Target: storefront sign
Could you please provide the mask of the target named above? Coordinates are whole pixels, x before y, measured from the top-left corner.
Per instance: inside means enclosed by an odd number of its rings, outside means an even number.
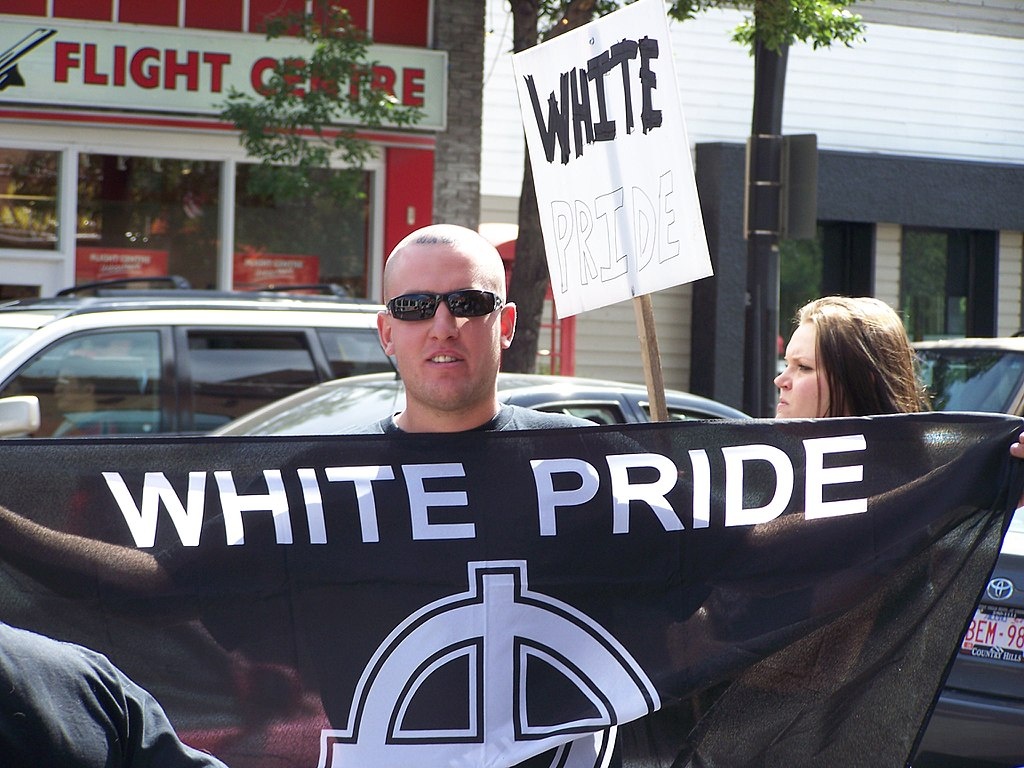
[[[104,280],[168,276],[168,252],[163,250],[146,250],[122,248],[90,247],[79,247],[76,251],[75,283],[82,283]]]
[[[673,63],[664,4],[661,0],[643,0],[512,57],[536,189],[554,299],[560,318],[712,275],[712,270]]]
[[[236,289],[248,289],[286,285],[308,285],[317,283],[319,279],[319,259],[315,256],[292,254],[264,253],[236,253],[234,257],[233,284]]]
[[[232,88],[248,94],[258,93],[278,60],[301,58],[310,50],[307,43],[293,39],[268,40],[261,35],[190,30],[185,37],[180,30],[131,25],[101,26],[47,19],[44,25],[5,18],[0,33],[0,102],[201,115],[216,115]],[[393,94],[401,105],[418,108],[424,113],[416,128],[437,129],[445,128],[447,52],[406,46],[373,45],[369,50],[375,84]],[[300,91],[304,84],[293,84]]]

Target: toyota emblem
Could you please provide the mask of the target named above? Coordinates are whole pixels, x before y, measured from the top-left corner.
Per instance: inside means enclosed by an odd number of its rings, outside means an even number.
[[[1008,599],[1014,593],[1014,587],[1013,582],[1006,578],[998,577],[990,580],[987,586],[986,593],[989,598],[993,600],[1000,601]]]

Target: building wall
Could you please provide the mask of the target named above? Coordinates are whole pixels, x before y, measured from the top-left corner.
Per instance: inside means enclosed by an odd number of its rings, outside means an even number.
[[[783,120],[784,134],[817,133],[821,148],[1016,163],[1024,158],[1024,39],[869,23],[864,43],[814,50],[808,45],[795,45],[789,52]],[[714,10],[689,21],[672,23],[673,53],[690,143],[746,140],[750,130],[754,63],[746,51],[729,39],[743,15],[732,10]],[[485,63],[483,158],[481,191],[484,196],[519,196],[524,153],[520,112],[511,69],[511,24],[500,0],[488,0]]]
[[[952,158],[985,162],[1020,162],[1024,157],[1024,71],[1024,40],[875,24],[868,26],[866,42],[850,48],[842,47],[813,52],[803,45],[790,51],[783,133],[816,133],[823,148]]]
[[[634,303],[631,300],[589,311],[586,315],[587,323],[577,323],[576,344],[576,374],[631,382],[644,383],[644,378]],[[691,341],[692,286],[682,285],[659,292],[652,296],[655,319],[655,340],[660,351],[689,348]],[[673,354],[661,354],[662,375],[666,388],[687,389],[690,381],[690,357]]]
[[[872,153],[819,151],[818,220],[875,224],[873,294],[899,309],[903,227],[1000,231],[1000,277],[1011,276],[1009,285],[997,285],[1004,325],[1021,316],[1019,280],[1012,276],[1021,269],[1020,231],[1024,231],[1024,165],[985,164]],[[690,389],[740,407],[742,401],[742,382],[735,372],[743,370],[743,310],[746,292],[746,243],[742,238],[742,183],[745,155],[743,144],[697,144],[697,176],[715,277],[694,283],[693,333],[690,355],[701,364],[692,369]],[[708,333],[707,319],[713,316],[720,325]]]
[[[1020,38],[1024,37],[1024,7],[1019,0],[912,0],[877,0],[873,2],[860,2],[850,7],[852,11],[859,14],[869,23],[878,23],[988,35]]]
[[[61,152],[65,193],[75,188],[74,172],[79,152],[209,160],[223,163],[231,179],[235,167],[246,159],[236,133],[209,108],[200,115],[183,108],[153,87],[154,101],[116,108],[100,100],[105,109],[94,110],[91,102],[74,108],[58,97],[45,102],[16,97],[20,88],[12,86],[0,95],[0,147]],[[230,40],[242,50],[265,56],[266,42],[262,34],[268,17],[306,11],[307,0],[144,0],[5,0],[0,6],[0,34],[8,17],[24,25],[51,18],[53,27],[98,30],[112,38],[119,24],[138,39],[151,33],[163,40]],[[433,221],[435,133],[423,129],[363,132],[379,152],[364,167],[375,174],[369,202],[369,295],[378,297],[382,257],[407,231]],[[473,152],[474,136],[479,146],[479,100],[471,91],[471,83],[480,79],[482,10],[466,0],[445,0],[453,23],[446,29],[457,38],[458,71],[470,76],[454,86],[462,102],[456,104],[455,139],[442,132],[445,155],[444,203],[454,200],[466,210],[453,215],[475,227],[479,194],[479,151]],[[433,38],[433,0],[343,0],[340,4],[350,12],[352,20],[399,57],[416,56]],[[46,294],[71,284],[74,277],[76,220],[73,199],[61,201],[59,251],[0,250],[0,280],[38,287]],[[218,285],[225,288],[231,279],[232,223],[229,196],[234,187],[224,183],[221,217]],[[90,65],[84,56],[75,60],[76,76],[85,78],[91,87],[120,86],[108,60]],[[168,79],[164,91],[177,89],[178,79]],[[200,31],[185,37],[169,27]],[[427,101],[433,109],[441,100],[441,96]],[[474,101],[477,105],[475,123],[472,118]],[[93,65],[98,73],[83,73]],[[29,81],[39,83],[38,71]],[[451,152],[458,145],[463,154]]]
[[[306,0],[144,0],[4,0],[1,10],[5,13],[59,19],[66,19],[227,31],[263,33],[268,19],[304,13],[307,7]],[[430,36],[430,16],[431,0],[336,0],[335,5],[346,10],[355,26],[368,30],[375,42],[426,47]]]
[[[1004,231],[999,233],[998,270],[998,333],[1002,336],[1014,335],[1024,330],[1022,303],[1022,291],[1024,287],[1022,280],[1022,264],[1024,264],[1024,235],[1019,231]]]
[[[875,258],[874,295],[894,307],[899,307],[900,285],[900,266],[901,226],[895,223],[885,222],[876,225]]]

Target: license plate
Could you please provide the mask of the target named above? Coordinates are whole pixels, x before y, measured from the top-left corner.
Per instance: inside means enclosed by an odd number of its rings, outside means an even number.
[[[977,658],[984,658],[1017,663],[1024,663],[1024,611],[1016,608],[983,605],[978,607],[961,644],[960,653]]]

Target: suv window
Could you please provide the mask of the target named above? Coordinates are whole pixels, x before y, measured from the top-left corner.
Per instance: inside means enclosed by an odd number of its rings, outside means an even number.
[[[7,349],[31,334],[31,331],[23,329],[7,328],[0,328],[0,354]]]
[[[119,434],[155,433],[161,431],[160,396],[161,392],[160,335],[155,329],[134,331],[81,333],[51,345],[20,370],[4,389],[3,395],[34,394],[39,398],[41,425],[35,435],[61,437]]]
[[[369,333],[355,329],[320,329],[318,333],[327,356],[333,378],[342,378],[360,374],[380,372],[389,372],[393,370],[391,363],[381,348],[379,338],[376,333]]]
[[[918,351],[922,381],[933,397],[933,409],[940,410],[999,412],[1010,412],[1020,394],[1024,377],[1024,355],[1010,351],[975,349],[950,349],[930,348]]]
[[[256,408],[317,383],[319,379],[314,358],[304,331],[276,332],[189,330],[187,342],[196,430],[206,431]]]

